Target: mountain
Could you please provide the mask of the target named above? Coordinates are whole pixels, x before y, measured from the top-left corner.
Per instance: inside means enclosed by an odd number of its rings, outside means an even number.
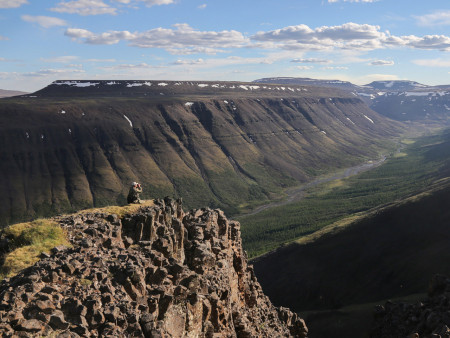
[[[221,210],[201,209],[184,213],[181,202],[165,198],[130,214],[120,215],[96,211],[64,216],[53,220],[67,232],[71,247],[58,246],[51,250],[51,254],[43,253],[40,261],[10,279],[0,282],[0,332],[2,336],[143,337],[306,337],[307,329],[303,320],[286,308],[275,308],[264,294],[254,275],[252,267],[248,265],[241,243],[239,223],[227,219]]]
[[[447,177],[437,181],[426,191],[402,201],[375,210],[363,219],[354,222],[349,226],[340,231],[331,232],[310,243],[288,245],[253,261],[257,277],[262,286],[276,306],[287,306],[297,312],[307,311],[312,315],[305,318],[312,331],[318,329],[314,322],[332,311],[351,306],[363,309],[365,304],[380,302],[397,297],[407,297],[413,294],[420,293],[427,289],[429,279],[436,273],[450,275],[450,254],[448,250],[450,243],[450,213],[447,206],[450,200],[450,182]],[[347,322],[346,332],[354,332],[349,337],[362,337],[364,332],[357,332],[352,326],[364,321],[359,316],[356,322]],[[430,149],[430,156],[436,156],[437,149]],[[448,143],[439,145],[441,150],[448,147]],[[325,324],[321,320],[321,330],[325,330]],[[329,331],[333,324],[329,321],[328,326]],[[345,326],[341,323],[340,330]]]
[[[366,85],[365,86],[365,87],[369,87],[375,90],[390,91],[406,91],[420,89],[430,88],[430,86],[424,85],[414,81],[402,80],[395,80],[393,81],[374,81]]]
[[[352,84],[351,82],[338,80],[324,80],[307,78],[285,77],[274,77],[270,78],[266,78],[258,79],[253,81],[254,83],[277,84],[282,84],[310,86],[320,87],[337,88],[345,90],[359,90],[363,88],[363,87]]]
[[[308,84],[315,86],[329,88],[338,88],[344,90],[349,91],[358,96],[372,109],[382,115],[398,121],[418,121],[426,123],[448,123],[450,110],[450,85],[436,86],[429,86],[418,83],[414,81],[401,80],[389,81],[375,81],[363,86],[358,86],[345,81],[333,80],[319,80],[304,78],[279,78],[275,77],[256,80],[253,82],[260,83],[283,83],[303,85]]]
[[[15,96],[28,94],[26,92],[10,90],[6,90],[0,89],[0,98]]]
[[[409,91],[380,92],[377,96],[373,97],[370,107],[381,114],[390,118],[400,121],[424,121],[437,122],[446,124],[449,122],[450,110],[450,89],[432,89],[424,89]]]
[[[236,213],[239,207],[271,199],[279,195],[283,188],[303,182],[320,173],[358,163],[368,158],[376,158],[389,139],[405,130],[401,125],[372,111],[354,94],[335,89],[299,86],[259,85],[254,83],[214,82],[131,81],[57,81],[36,93],[0,100],[0,224],[4,225],[18,220],[88,207],[124,203],[131,182],[138,181],[144,186],[144,198],[170,195],[183,196],[188,207],[219,206],[229,213]]]

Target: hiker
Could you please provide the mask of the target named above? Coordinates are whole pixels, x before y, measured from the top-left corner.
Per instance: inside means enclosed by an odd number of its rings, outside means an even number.
[[[135,203],[140,204],[141,202],[140,197],[139,199],[139,194],[142,193],[142,188],[140,184],[136,182],[133,182],[130,188],[129,193],[127,199],[127,203]]]

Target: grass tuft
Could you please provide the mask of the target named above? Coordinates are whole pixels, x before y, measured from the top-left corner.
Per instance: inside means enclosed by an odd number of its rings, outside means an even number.
[[[34,221],[30,222],[16,224],[9,227],[5,228],[3,233],[5,237],[9,239],[9,247],[10,251],[3,257],[3,263],[0,269],[0,279],[16,275],[18,272],[36,263],[39,259],[39,255],[43,252],[49,252],[53,247],[61,245],[69,246],[65,231],[54,221],[49,219],[39,219]]]

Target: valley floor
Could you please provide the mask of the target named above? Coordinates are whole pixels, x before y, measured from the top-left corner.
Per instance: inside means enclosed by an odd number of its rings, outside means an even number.
[[[351,177],[325,181],[304,190],[300,200],[264,210],[249,217],[241,217],[244,245],[253,259],[256,274],[266,293],[277,306],[287,306],[303,315],[310,330],[310,337],[366,337],[372,324],[374,305],[385,303],[387,299],[401,301],[414,302],[424,298],[429,280],[435,273],[450,274],[448,249],[450,237],[448,226],[450,218],[447,206],[450,201],[450,131],[446,131],[402,141],[403,148],[395,152],[379,166]]]

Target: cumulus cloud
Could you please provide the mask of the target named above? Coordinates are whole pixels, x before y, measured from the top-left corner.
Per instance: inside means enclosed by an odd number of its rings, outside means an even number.
[[[28,1],[26,0],[0,0],[0,8],[16,8],[28,3]]]
[[[66,30],[65,35],[88,44],[116,44],[122,41],[126,41],[132,46],[143,48],[161,48],[175,54],[209,53],[213,54],[225,48],[229,48],[242,47],[248,42],[241,32],[233,31],[198,31],[186,24],[176,24],[175,29],[157,28],[143,32],[111,31],[97,34],[84,29],[70,28]]]
[[[380,30],[380,26],[376,26],[367,24],[357,24],[352,22],[337,26],[324,26],[313,29],[304,24],[295,26],[291,26],[271,31],[261,31],[250,37],[255,42],[254,46],[260,48],[281,48],[287,50],[332,50],[336,48],[346,50],[372,50],[390,47],[408,47],[422,49],[432,49],[445,51],[450,50],[450,37],[443,35],[426,35],[422,37],[413,35],[407,36],[396,36],[392,35],[387,31],[384,32]]]
[[[450,25],[450,10],[440,10],[432,13],[421,16],[415,16],[418,25],[423,26],[433,26],[446,25]]]
[[[431,67],[450,67],[450,60],[448,59],[444,59],[439,58],[435,59],[423,59],[413,60],[412,62],[417,65]]]
[[[225,52],[231,48],[241,48],[246,47],[267,50],[283,50],[291,53],[300,51],[332,51],[337,49],[343,51],[369,51],[378,49],[404,47],[446,51],[450,51],[450,37],[444,35],[406,36],[395,36],[386,31],[381,31],[380,27],[367,24],[346,23],[338,26],[324,26],[312,29],[305,24],[267,31],[261,31],[252,36],[248,37],[238,31],[233,30],[215,31],[199,31],[186,24],[177,24],[172,28],[165,28],[159,27],[142,32],[118,31],[111,31],[96,33],[89,30],[78,28],[69,28],[65,31],[65,35],[82,43],[97,45],[109,45],[116,44],[122,41],[126,42],[131,46],[142,48],[161,48],[172,54],[180,55],[199,54],[214,54]],[[325,60],[310,58],[312,59],[295,59],[291,62],[306,63],[325,63],[329,61]]]
[[[117,9],[108,5],[101,0],[73,0],[71,1],[62,1],[57,4],[55,8],[51,8],[52,11],[61,13],[78,14],[83,16],[107,14],[114,15],[116,14]]]
[[[370,62],[369,65],[376,66],[390,66],[394,65],[394,61],[390,60],[377,60]]]
[[[324,59],[310,58],[301,58],[299,59],[295,59],[291,60],[291,62],[298,63],[316,63],[320,64],[327,63],[333,63],[331,62],[333,61]]]
[[[55,17],[41,16],[22,15],[21,18],[24,21],[32,23],[36,23],[41,26],[45,28],[48,28],[56,26],[67,26],[67,22],[64,20]]]

